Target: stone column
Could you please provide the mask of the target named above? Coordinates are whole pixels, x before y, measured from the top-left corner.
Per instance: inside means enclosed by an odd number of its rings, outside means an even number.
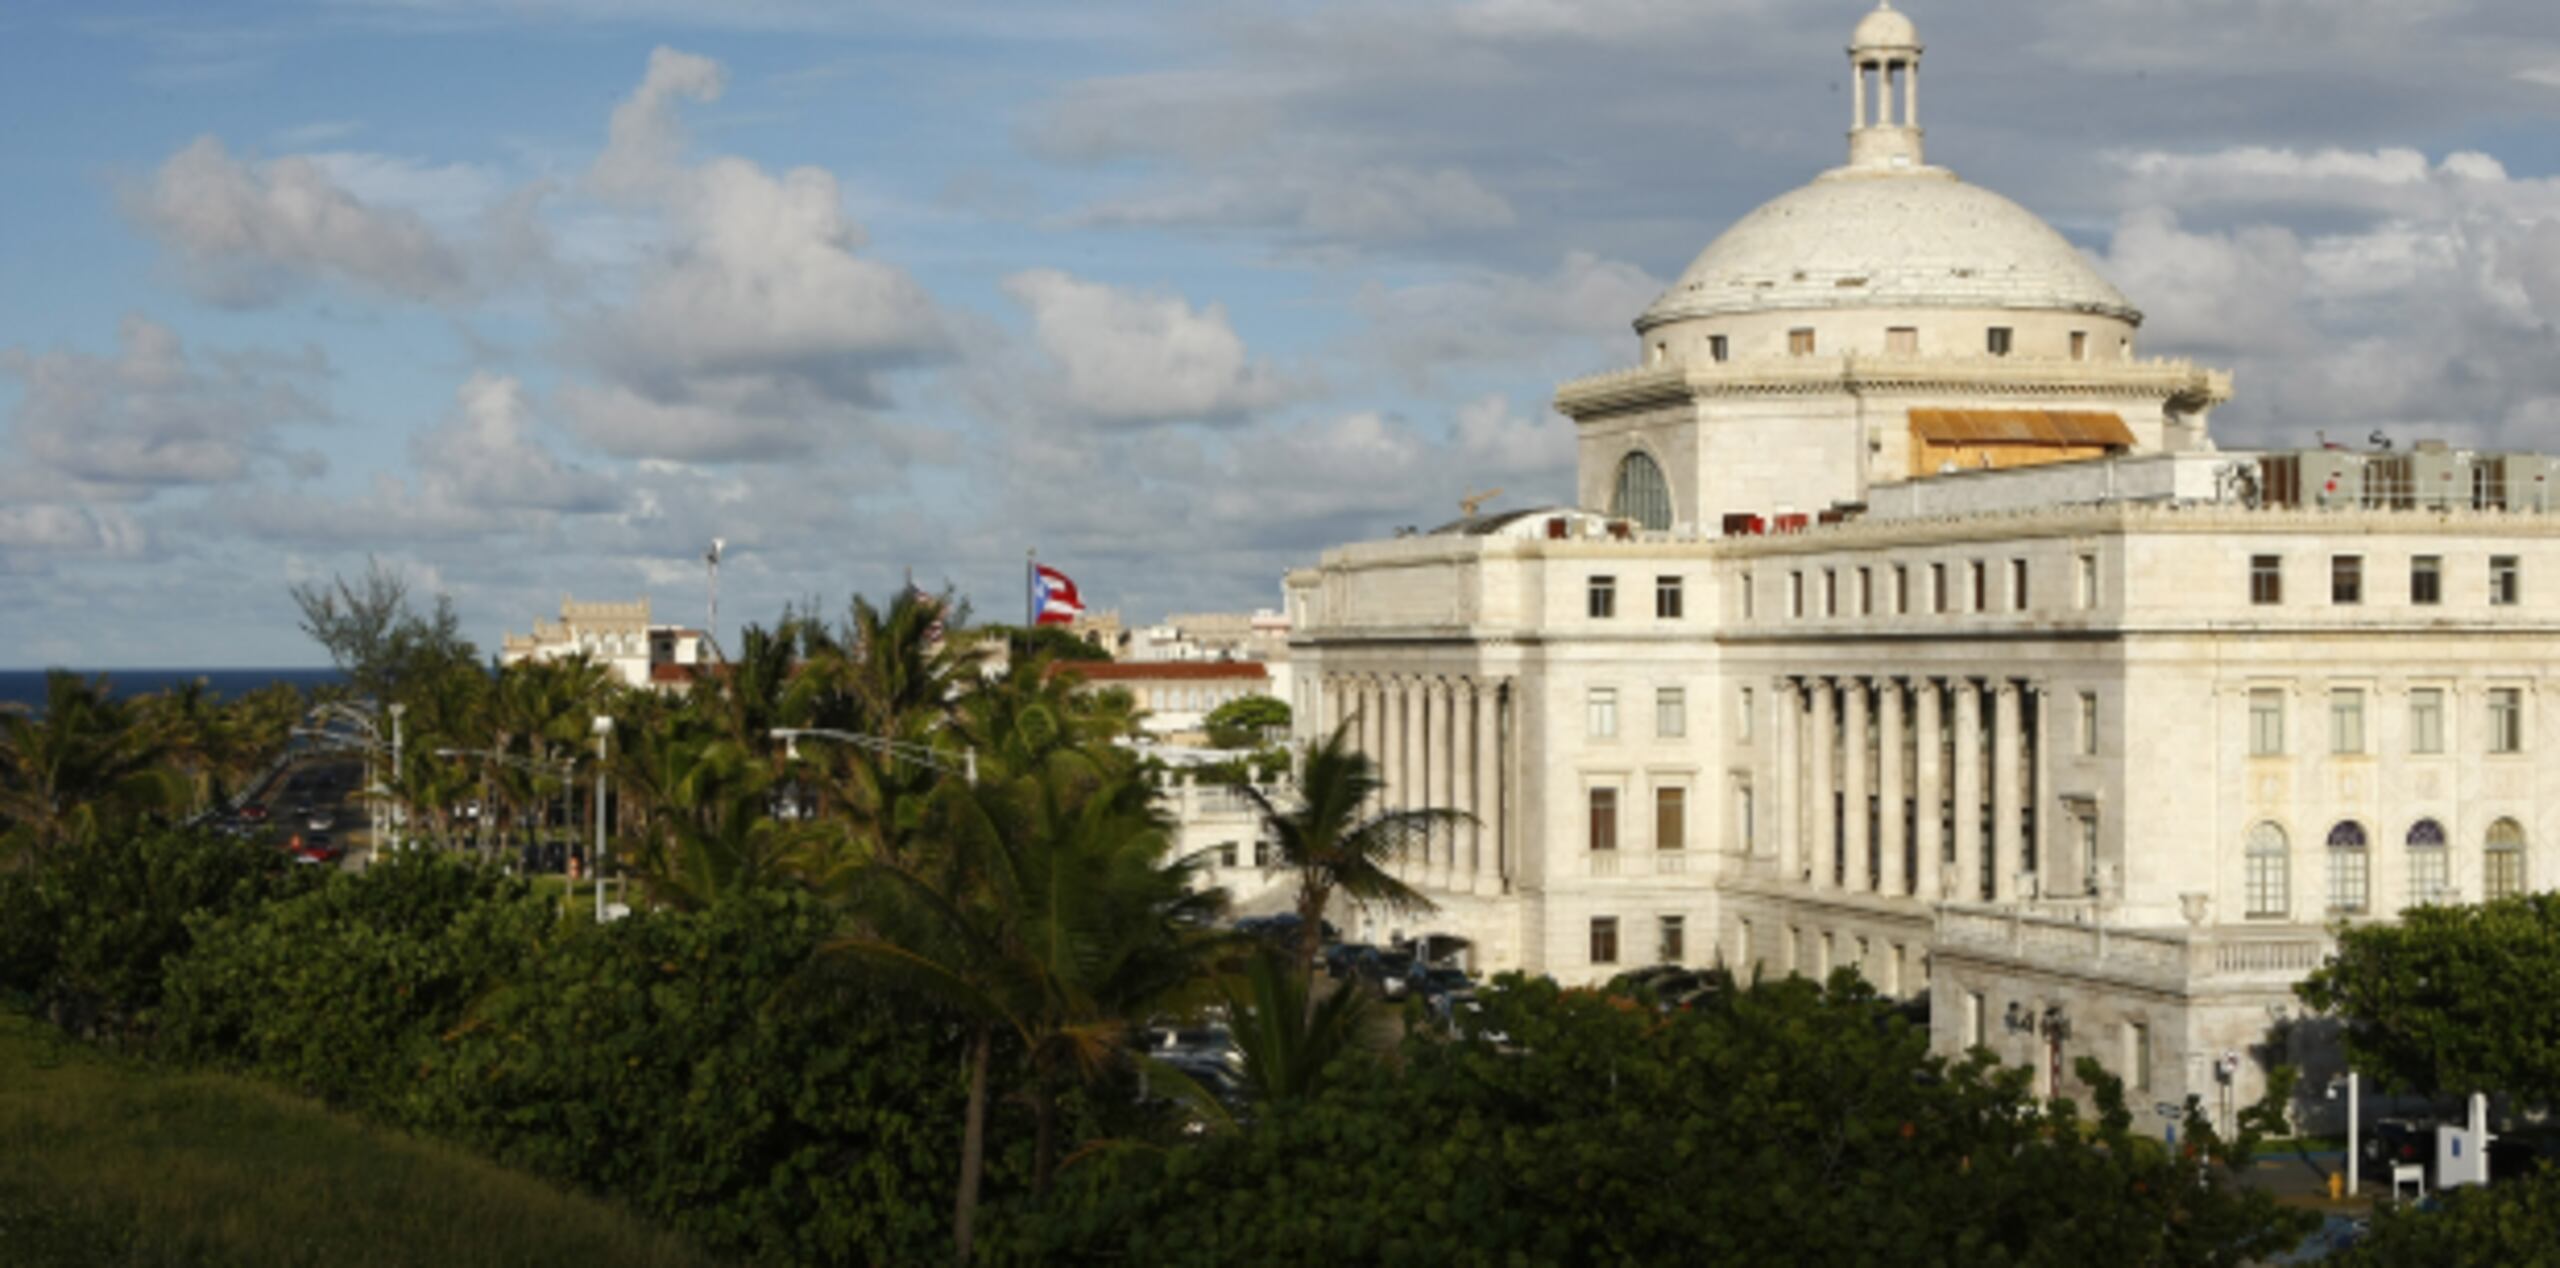
[[[1917,106],[1918,94],[1918,82],[1920,75],[1920,62],[1915,59],[1906,67],[1906,111],[1905,126],[1916,129],[1919,127]]]
[[[1871,783],[1869,680],[1853,676],[1843,682],[1842,748],[1844,821],[1842,828],[1845,864],[1844,888],[1862,892],[1870,889],[1872,843],[1868,817]]]
[[[1494,893],[1500,890],[1499,839],[1501,809],[1499,791],[1499,685],[1480,678],[1473,683],[1474,718],[1472,810],[1478,821],[1470,830],[1472,845],[1471,869],[1476,893]]]
[[[1773,680],[1769,688],[1775,722],[1772,751],[1767,777],[1761,781],[1767,819],[1773,833],[1780,880],[1791,883],[1801,879],[1801,757],[1802,703],[1796,682],[1782,678]]]
[[[1877,748],[1879,759],[1878,793],[1879,809],[1876,848],[1880,857],[1880,892],[1898,898],[1908,893],[1904,864],[1906,851],[1904,755],[1905,715],[1902,683],[1892,678],[1878,681]]]
[[[1995,685],[1992,769],[1994,902],[2018,899],[2016,874],[2021,864],[2021,759],[2020,694],[2016,683],[2004,680]]]
[[[1862,129],[1868,126],[1865,80],[1868,66],[1863,62],[1854,62],[1853,67],[1853,130]]]
[[[1914,847],[1917,855],[1913,889],[1920,901],[1934,904],[1944,897],[1941,862],[1943,846],[1941,815],[1945,792],[1941,745],[1942,731],[1942,700],[1940,683],[1924,677],[1915,682],[1916,708]]]
[[[1980,819],[1983,792],[1981,695],[1979,685],[1969,678],[1956,678],[1952,684],[1955,694],[1956,716],[1954,736],[1955,787],[1952,813],[1955,838],[1955,877],[1952,899],[1969,904],[1981,901],[1980,866],[1983,858]]]
[[[1834,777],[1833,769],[1836,738],[1834,682],[1828,679],[1814,679],[1811,685],[1813,693],[1807,744],[1810,756],[1806,811],[1809,830],[1806,835],[1806,852],[1815,888],[1824,889],[1836,886],[1835,859],[1836,855]]]
[[[1457,758],[1454,738],[1458,731],[1454,717],[1456,696],[1454,684],[1446,678],[1428,680],[1426,686],[1431,726],[1427,741],[1431,771],[1430,804],[1437,809],[1457,808],[1456,783]],[[1445,888],[1453,862],[1456,832],[1435,830],[1426,844],[1434,883]]]

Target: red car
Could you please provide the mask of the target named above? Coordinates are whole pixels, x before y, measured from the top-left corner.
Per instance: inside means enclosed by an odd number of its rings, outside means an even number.
[[[237,814],[240,819],[250,822],[264,822],[268,816],[268,811],[265,805],[257,803],[250,803],[240,807]]]

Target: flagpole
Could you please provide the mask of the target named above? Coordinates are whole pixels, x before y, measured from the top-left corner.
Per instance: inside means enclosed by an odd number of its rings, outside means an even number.
[[[1036,561],[1036,548],[1026,549],[1026,568],[1024,592],[1026,616],[1024,624],[1026,633],[1036,625],[1038,614],[1034,608],[1037,590]]]

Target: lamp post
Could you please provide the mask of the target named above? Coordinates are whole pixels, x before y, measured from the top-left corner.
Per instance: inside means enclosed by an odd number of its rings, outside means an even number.
[[[614,721],[609,715],[598,714],[594,717],[592,727],[596,742],[597,767],[595,790],[595,859],[596,921],[600,926],[606,919],[605,884],[605,858],[607,846],[606,821],[606,765]]]
[[[391,776],[394,781],[404,780],[405,775],[402,764],[402,719],[407,705],[394,701],[387,707],[392,723],[391,760]],[[405,800],[395,800],[390,808],[392,848],[395,852],[404,847],[403,830],[405,826]]]
[[[911,761],[950,774],[960,774],[972,788],[977,784],[977,759],[974,750],[962,750],[960,764],[955,766],[947,755],[927,746],[874,735],[823,728],[773,728],[768,733],[771,738],[783,740],[786,745],[786,756],[797,759],[797,741],[804,738],[830,740],[850,744],[883,756]]]

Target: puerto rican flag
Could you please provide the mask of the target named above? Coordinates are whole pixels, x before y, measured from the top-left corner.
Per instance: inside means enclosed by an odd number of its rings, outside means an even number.
[[[1032,570],[1030,600],[1035,625],[1069,624],[1084,611],[1077,587],[1065,574],[1047,566],[1035,564]]]

